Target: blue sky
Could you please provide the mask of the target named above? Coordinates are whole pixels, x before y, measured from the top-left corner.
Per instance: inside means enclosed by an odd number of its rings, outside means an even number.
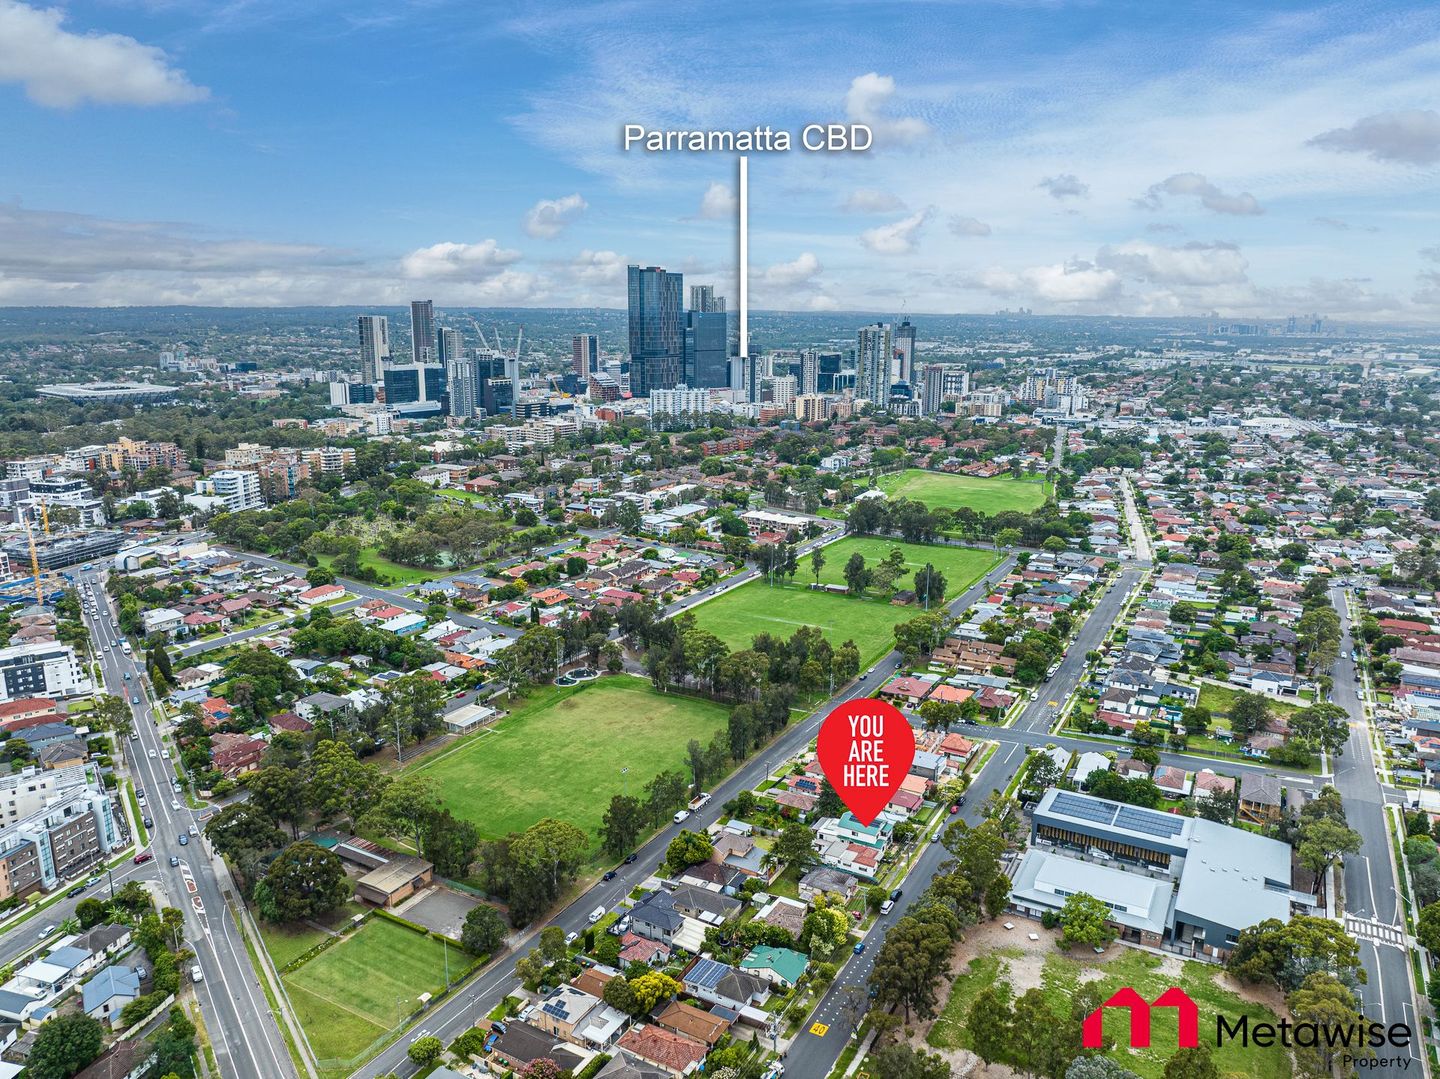
[[[446,0],[111,0],[44,7],[45,0],[0,0],[0,304],[388,304],[428,295],[443,305],[622,305],[626,262],[660,263],[734,295],[733,156],[622,152],[620,126],[799,129],[807,121],[866,120],[878,145],[865,155],[751,155],[751,299],[759,308],[978,311],[1025,305],[1041,312],[1262,315],[1319,312],[1335,317],[1440,322],[1440,13],[1431,5],[1154,4],[1109,2],[682,4],[451,3]]]

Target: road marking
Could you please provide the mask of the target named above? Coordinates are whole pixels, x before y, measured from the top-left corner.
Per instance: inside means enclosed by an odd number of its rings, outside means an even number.
[[[1378,945],[1382,944],[1398,948],[1402,950],[1408,950],[1405,934],[1402,928],[1396,925],[1383,923],[1372,919],[1362,919],[1348,914],[1344,921],[1346,932],[1353,936]]]
[[[812,1024],[809,1030],[810,1033],[822,1038],[828,1033],[829,1025],[821,1022],[817,1022]]]

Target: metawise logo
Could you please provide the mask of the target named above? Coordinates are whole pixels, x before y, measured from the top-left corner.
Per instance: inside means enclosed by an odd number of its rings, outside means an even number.
[[[1217,1013],[1214,1044],[1217,1048],[1232,1043],[1263,1048],[1274,1046],[1316,1050],[1327,1059],[1333,1058],[1347,1068],[1395,1067],[1406,1071],[1414,1057],[1411,1051],[1414,1033],[1407,1023],[1382,1024],[1358,1017],[1359,1021],[1346,1023],[1321,1023],[1283,1019],[1279,1023],[1253,1022],[1248,1015],[1235,1019]],[[1155,1008],[1175,1008],[1177,1012],[1177,1048],[1196,1048],[1199,1044],[1199,1017],[1197,1004],[1179,987],[1170,987],[1150,1003],[1131,987],[1121,988],[1084,1019],[1081,1042],[1085,1048],[1104,1049],[1103,1021],[1107,1009],[1126,1009],[1130,1014],[1129,1047],[1146,1048],[1151,1047],[1151,1011]],[[1384,1057],[1375,1051],[1385,1047],[1407,1051]]]
[[[1177,987],[1169,988],[1152,1002],[1147,1002],[1134,988],[1126,987],[1120,989],[1087,1017],[1083,1024],[1082,1045],[1087,1048],[1100,1048],[1104,1047],[1103,1028],[1103,1015],[1107,1008],[1125,1008],[1131,1013],[1129,1044],[1132,1048],[1145,1048],[1151,1045],[1151,1008],[1176,1008],[1178,1013],[1178,1048],[1198,1048],[1198,1007],[1188,995]]]

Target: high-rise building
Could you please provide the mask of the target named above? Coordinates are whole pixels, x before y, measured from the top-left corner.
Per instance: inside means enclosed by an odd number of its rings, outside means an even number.
[[[464,340],[461,331],[450,328],[440,328],[437,334],[438,354],[436,358],[437,362],[443,365],[447,365],[454,359],[461,357],[464,353]]]
[[[882,408],[888,403],[890,386],[892,331],[891,325],[878,322],[858,330],[856,396],[868,400]]]
[[[923,384],[923,393],[921,399],[922,415],[934,415],[940,413],[945,394],[945,377],[946,365],[933,363],[922,366],[921,377]]]
[[[434,362],[436,345],[433,300],[411,301],[412,362],[416,364]]]
[[[944,384],[942,392],[946,397],[960,397],[969,393],[971,389],[970,372],[966,369],[951,365],[945,367],[943,376]]]
[[[761,356],[759,350],[755,349],[747,356],[738,357],[738,364],[741,372],[742,386],[748,403],[757,404],[761,401],[762,367]]]
[[[673,388],[657,388],[651,392],[649,400],[652,423],[663,417],[674,419],[690,419],[705,415],[710,409],[709,391],[699,388],[693,388],[682,384]]]
[[[801,356],[799,386],[801,395],[813,395],[818,392],[819,378],[819,354],[817,350],[809,349],[802,352]]]
[[[593,334],[577,334],[572,336],[572,365],[575,376],[582,382],[599,369],[598,336]]]
[[[662,268],[631,265],[628,269],[628,340],[630,359],[630,389],[634,397],[648,396],[653,389],[675,387],[681,380],[684,341],[681,302],[683,280],[681,274],[668,272]]]
[[[914,363],[916,339],[916,327],[906,318],[894,329],[894,352],[895,360],[891,381],[912,383],[916,381],[914,373]]]
[[[726,313],[726,302],[724,297],[717,297],[714,292],[714,285],[691,285],[689,294],[690,298],[689,305],[691,311],[703,313]]]
[[[387,405],[407,404],[421,402],[441,402],[446,389],[445,368],[439,365],[414,363],[391,366],[384,371],[384,382]]]
[[[223,468],[195,481],[195,494],[223,499],[228,511],[234,513],[254,509],[262,509],[265,503],[261,493],[259,475],[256,471]]]
[[[831,400],[828,396],[821,394],[802,394],[795,398],[794,409],[796,418],[804,422],[811,422],[822,421],[828,418],[830,410]]]
[[[796,398],[796,381],[794,377],[789,375],[774,376],[766,380],[770,403],[786,410],[792,409]]]
[[[475,357],[462,354],[448,360],[446,366],[448,401],[448,415],[453,418],[464,419],[474,418],[483,398],[483,383],[479,373],[480,363]],[[446,334],[454,331],[442,331],[442,343]]]
[[[723,312],[706,312],[692,310],[686,314],[683,348],[682,379],[688,386],[702,389],[725,388],[729,382],[727,346],[727,315]]]
[[[358,321],[361,359],[360,370],[362,383],[372,385],[380,380],[383,368],[390,360],[391,355],[388,331],[388,320],[386,316],[370,315],[360,315]]]

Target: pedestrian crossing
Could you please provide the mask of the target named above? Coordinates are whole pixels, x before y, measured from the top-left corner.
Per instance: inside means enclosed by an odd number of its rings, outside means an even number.
[[[1358,939],[1395,947],[1405,950],[1407,946],[1405,934],[1401,927],[1346,915],[1344,922],[1345,929],[1348,934]]]

